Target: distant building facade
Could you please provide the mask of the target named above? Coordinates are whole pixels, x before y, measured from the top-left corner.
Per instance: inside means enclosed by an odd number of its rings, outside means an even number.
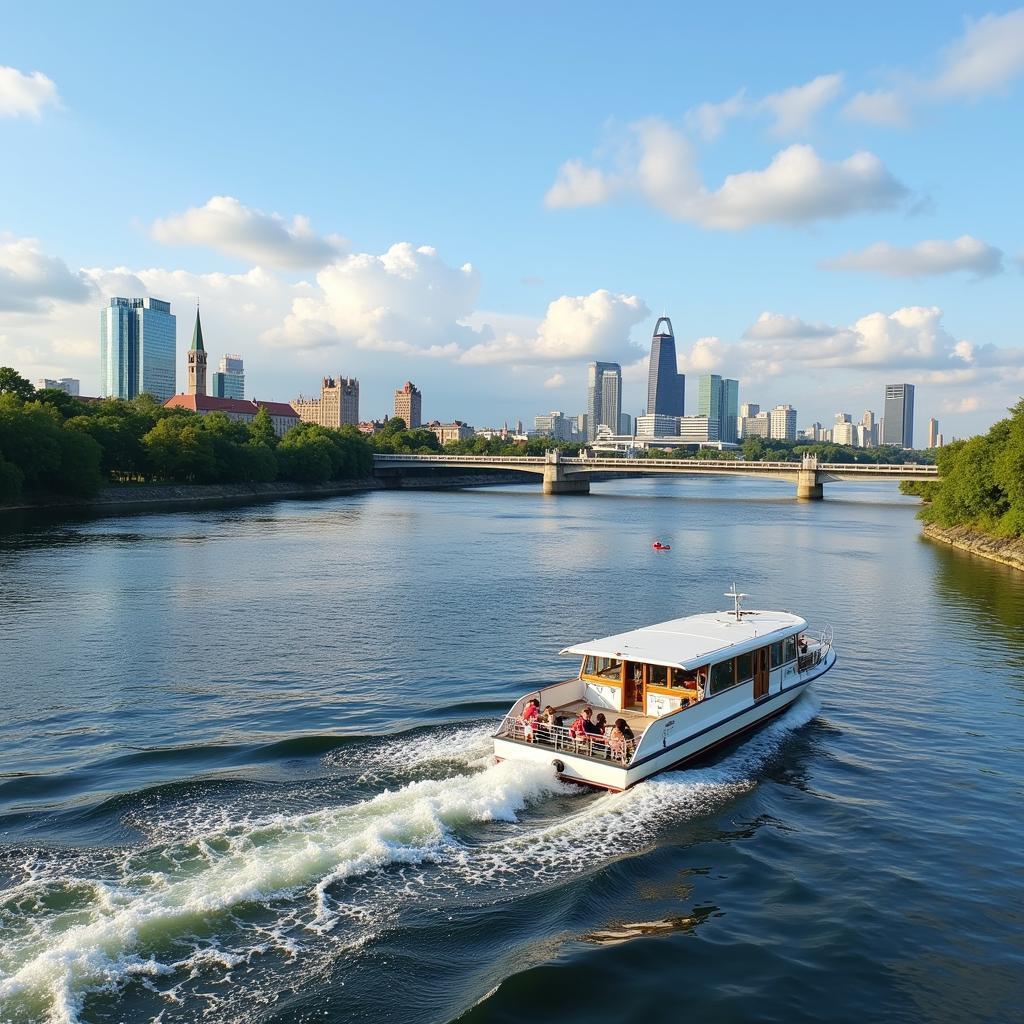
[[[717,421],[720,441],[734,443],[737,439],[737,430],[739,414],[739,381],[712,374],[701,377],[698,383],[698,415]]]
[[[100,396],[130,399],[147,392],[163,402],[172,397],[176,389],[176,317],[171,312],[169,303],[158,299],[114,297],[100,312]]]
[[[657,321],[652,338],[649,366],[647,414],[680,417],[684,415],[685,395],[685,376],[677,372],[677,360],[674,336],[670,319],[665,315]],[[662,324],[667,325],[665,330],[661,330]]]
[[[445,424],[433,420],[425,428],[433,432],[442,446],[453,441],[462,441],[472,439],[475,435],[475,431],[471,426],[458,420]]]
[[[338,428],[344,425],[356,425],[360,424],[359,413],[359,381],[354,378],[322,377],[320,398],[300,396],[291,403],[303,422],[314,423],[325,427]]]
[[[420,427],[422,423],[422,394],[411,381],[407,381],[402,388],[396,390],[394,401],[394,415],[405,422],[407,429],[411,430]]]
[[[547,436],[560,441],[569,441],[575,438],[576,432],[576,426],[574,418],[567,417],[560,411],[553,411],[548,414],[536,416],[534,420],[534,434],[541,436]]]
[[[636,417],[636,436],[640,438],[669,437],[679,437],[679,417],[661,414],[647,413],[647,414]]]
[[[915,385],[903,383],[886,385],[884,395],[883,433],[882,444],[895,445],[908,449],[913,448],[914,398]]]
[[[768,412],[761,412],[758,405],[746,405],[741,407],[741,415],[738,420],[738,440],[743,440],[751,437],[768,438],[770,434],[770,418]],[[751,410],[755,412],[746,415],[742,415],[742,410]]]
[[[80,380],[75,378],[65,377],[57,379],[41,378],[37,380],[35,385],[37,389],[41,390],[45,389],[60,390],[74,397],[80,396]]]
[[[796,441],[796,430],[797,410],[789,405],[777,405],[770,411],[770,438],[791,441]]]
[[[214,397],[243,400],[245,396],[245,376],[243,358],[238,354],[226,354],[221,357],[218,369],[212,376],[212,393]]]
[[[725,440],[720,437],[718,423],[707,417],[698,415],[680,417],[678,421],[679,427],[679,436],[682,441],[689,443],[699,443],[720,441]]]
[[[298,415],[290,404],[264,401],[228,399],[196,394],[178,394],[163,403],[165,408],[182,408],[204,415],[216,412],[224,413],[230,420],[249,423],[253,420],[261,408],[266,408],[273,424],[275,434],[280,437],[300,422]]]
[[[621,410],[621,401],[622,381],[620,364],[599,361],[588,364],[587,390],[586,439],[591,440],[595,439],[598,426],[604,425],[615,431],[618,427]]]
[[[928,448],[934,448],[938,447],[942,444],[939,440],[940,436],[938,428],[939,424],[937,419],[933,417],[928,420]]]

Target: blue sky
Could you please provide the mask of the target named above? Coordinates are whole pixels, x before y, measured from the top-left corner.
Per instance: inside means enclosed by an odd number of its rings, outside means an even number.
[[[107,294],[152,294],[173,302],[183,354],[198,293],[212,361],[223,351],[242,352],[255,396],[289,399],[337,371],[360,377],[364,417],[387,414],[393,389],[409,377],[422,387],[426,416],[488,424],[584,406],[584,364],[594,358],[618,358],[626,369],[625,409],[636,414],[643,403],[646,345],[658,313],[672,316],[694,406],[697,374],[714,370],[741,378],[741,401],[796,404],[801,424],[881,407],[881,387],[887,380],[917,383],[918,431],[936,414],[947,437],[982,430],[1024,391],[1021,201],[1024,8],[933,3],[836,7],[793,3],[780,13],[755,4],[686,11],[667,5],[417,5],[341,10],[332,4],[220,6],[178,5],[174,17],[145,4],[8,9],[0,53],[0,357],[31,375],[80,375],[86,393],[98,389],[97,310]]]

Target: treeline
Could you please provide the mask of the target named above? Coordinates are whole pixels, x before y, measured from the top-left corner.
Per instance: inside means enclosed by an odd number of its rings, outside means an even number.
[[[918,483],[909,481],[900,486],[903,493],[919,495],[927,502],[919,514],[923,520],[943,526],[969,525],[999,536],[1024,537],[1024,397],[1010,411],[1010,417],[994,424],[986,434],[955,442],[938,449],[939,481]]]
[[[388,419],[382,430],[371,436],[370,441],[375,451],[390,454],[438,454],[503,456],[528,456],[543,455],[545,451],[555,448],[572,455],[578,454],[581,445],[555,441],[549,437],[538,437],[523,441],[504,440],[499,437],[473,437],[466,440],[449,442],[442,446],[437,437],[431,430],[423,428],[407,430],[404,420],[398,417]]]
[[[0,367],[0,501],[11,502],[25,495],[45,494],[90,497],[106,482],[252,483],[279,480],[313,483],[372,476],[372,447],[354,426],[336,430],[300,423],[278,440],[269,414],[262,408],[250,424],[231,420],[223,413],[200,415],[187,410],[167,409],[147,394],[132,400],[108,399],[98,402],[82,402],[57,389],[38,390],[11,368]]]

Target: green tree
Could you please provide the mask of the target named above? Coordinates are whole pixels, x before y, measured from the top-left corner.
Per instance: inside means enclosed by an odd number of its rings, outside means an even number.
[[[180,482],[216,482],[217,460],[212,437],[196,421],[201,417],[191,416],[169,416],[159,421],[142,439],[154,474],[157,478]]]
[[[272,449],[277,447],[279,440],[275,432],[272,419],[266,407],[261,406],[256,415],[249,425],[250,442]]]
[[[16,372],[12,367],[0,366],[0,395],[7,394],[12,394],[26,401],[30,400],[34,396],[35,389],[31,382]]]
[[[24,475],[19,467],[9,462],[0,457],[0,502],[13,502],[21,498]]]

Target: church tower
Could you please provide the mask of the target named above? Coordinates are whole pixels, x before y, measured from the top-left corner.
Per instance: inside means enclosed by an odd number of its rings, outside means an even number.
[[[198,304],[191,346],[188,355],[188,394],[203,396],[207,395],[206,377],[207,361],[207,354],[204,348]]]

